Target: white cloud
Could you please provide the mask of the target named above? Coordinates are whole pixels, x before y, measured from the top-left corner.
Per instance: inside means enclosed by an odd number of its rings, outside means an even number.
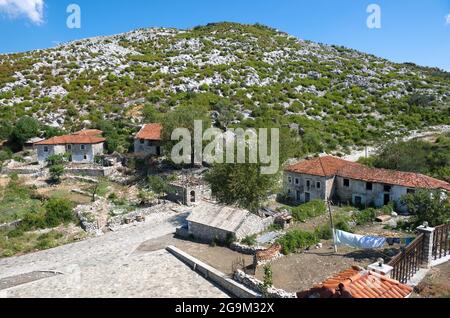
[[[450,13],[445,16],[446,24],[446,25],[450,25]]]
[[[14,18],[21,16],[25,16],[29,19],[35,24],[39,24],[43,23],[44,5],[44,0],[0,0],[0,11],[5,13],[11,17]]]

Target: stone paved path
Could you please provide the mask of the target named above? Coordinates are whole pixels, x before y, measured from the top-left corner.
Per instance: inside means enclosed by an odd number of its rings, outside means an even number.
[[[22,256],[4,259],[0,259],[0,280],[37,271],[54,271],[64,274],[31,282],[7,289],[0,290],[0,297],[181,297],[228,297],[225,293],[193,271],[169,253],[164,250],[149,252],[135,251],[142,242],[155,238],[174,233],[176,227],[185,216],[176,213],[169,209],[148,217],[145,223],[134,226],[96,238],[35,253]]]

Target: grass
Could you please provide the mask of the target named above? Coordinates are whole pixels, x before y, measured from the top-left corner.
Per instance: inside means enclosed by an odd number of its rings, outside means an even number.
[[[257,236],[256,234],[254,235],[248,236],[243,239],[242,239],[241,243],[242,243],[249,246],[255,246],[257,242],[256,240]]]
[[[27,212],[31,209],[37,209],[42,203],[38,200],[32,198],[33,190],[30,188],[25,186],[18,181],[11,181],[2,191],[3,195],[0,201],[0,223],[4,223],[11,222],[20,218],[24,217]]]
[[[80,231],[79,233],[71,234],[65,234],[64,232],[57,230],[53,230],[43,234],[36,232],[22,232],[19,230],[14,230],[10,231],[0,231],[0,257],[9,257],[28,253],[41,250],[44,250],[77,241],[81,239],[85,236],[85,233]]]

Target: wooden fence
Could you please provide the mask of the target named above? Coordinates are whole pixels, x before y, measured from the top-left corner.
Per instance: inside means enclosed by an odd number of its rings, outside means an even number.
[[[402,283],[406,283],[409,279],[415,275],[420,268],[424,261],[424,234],[420,234],[412,243],[405,248],[388,263],[394,268],[392,272],[392,278],[401,282]]]
[[[433,241],[432,254],[433,260],[437,260],[441,258],[445,257],[450,254],[450,236],[449,238],[450,230],[450,224],[445,224],[435,228],[435,230],[433,234]]]

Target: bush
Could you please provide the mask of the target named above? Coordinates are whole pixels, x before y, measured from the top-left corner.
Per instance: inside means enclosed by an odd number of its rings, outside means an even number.
[[[46,214],[45,222],[48,227],[55,227],[61,224],[67,224],[74,221],[73,208],[72,203],[68,200],[57,198],[52,198],[45,204],[45,208]]]
[[[368,208],[353,215],[354,221],[355,221],[357,225],[364,225],[375,221],[377,214],[376,210],[372,208]]]
[[[297,230],[292,230],[282,237],[276,241],[282,246],[282,253],[287,255],[299,249],[304,249],[308,248],[313,245],[318,244],[319,240],[315,233],[313,233]]]
[[[252,246],[256,245],[257,241],[256,240],[257,235],[256,234],[254,235],[248,236],[244,238],[241,242],[246,245],[251,246]]]
[[[309,218],[317,217],[326,213],[326,205],[324,201],[322,200],[316,200],[306,203],[294,208],[292,208],[292,214],[295,220],[304,222],[305,221]]]

